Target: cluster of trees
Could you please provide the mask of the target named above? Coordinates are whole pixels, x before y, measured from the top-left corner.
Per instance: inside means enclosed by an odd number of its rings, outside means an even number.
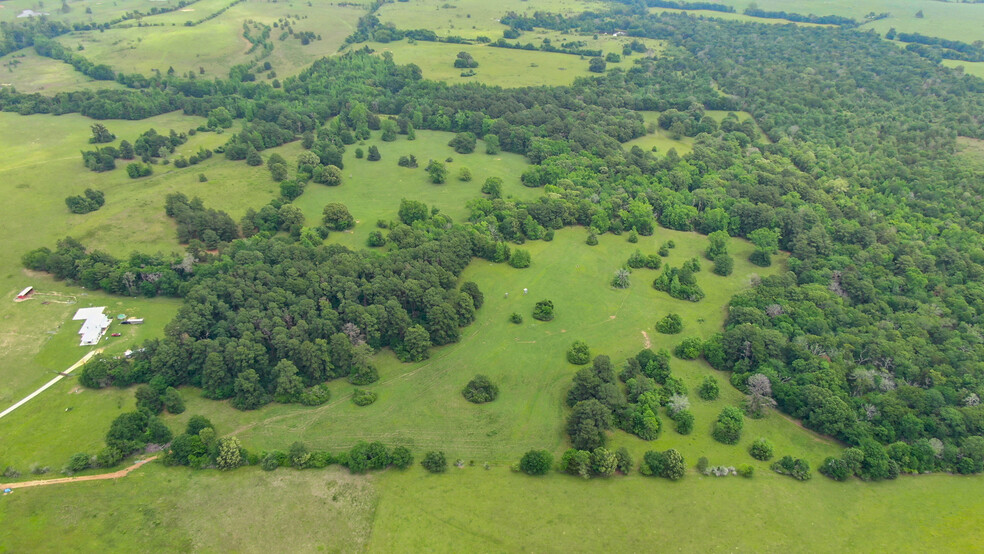
[[[92,212],[97,210],[103,206],[105,202],[105,197],[102,191],[87,188],[84,192],[84,195],[79,195],[66,197],[65,202],[71,212],[77,214],[83,214]]]
[[[179,296],[182,284],[190,275],[192,259],[175,259],[161,255],[149,255],[134,253],[127,259],[121,260],[99,250],[88,251],[78,240],[68,237],[58,242],[55,250],[43,247],[30,251],[22,257],[22,264],[29,269],[51,273],[56,279],[73,281],[89,289],[97,290],[101,289],[110,293],[131,296],[143,295],[149,297],[160,295]]]
[[[771,465],[771,469],[777,473],[790,476],[797,480],[804,481],[809,480],[812,476],[812,472],[808,461],[801,459],[795,459],[791,456],[787,455],[778,460]]]
[[[472,237],[463,229],[446,230],[443,221],[435,223],[433,238],[425,231],[396,225],[389,238],[396,248],[385,257],[353,252],[338,246],[309,246],[286,239],[254,239],[230,243],[217,258],[195,265],[180,288],[185,300],[176,318],[168,325],[165,339],[146,342],[142,351],[127,359],[114,360],[113,367],[92,378],[87,374],[103,364],[82,369],[84,383],[101,386],[157,381],[166,388],[189,384],[201,387],[205,396],[218,399],[230,398],[237,409],[253,409],[270,401],[315,403],[327,398],[320,385],[331,378],[347,377],[353,384],[364,385],[379,379],[371,357],[376,348],[391,347],[406,361],[422,359],[431,344],[440,345],[458,341],[459,328],[472,322],[483,297],[474,284],[457,289],[457,277],[473,256]],[[197,203],[176,195],[168,201],[169,212],[179,219],[208,218]]]
[[[471,54],[465,51],[462,51],[458,53],[454,62],[454,68],[463,68],[465,69],[478,67],[478,62],[473,58]]]
[[[614,452],[604,447],[599,447],[590,451],[586,450],[570,449],[564,453],[558,465],[559,471],[587,479],[593,477],[610,477],[617,472],[626,475],[630,472],[634,464],[631,456],[627,448],[621,447]]]
[[[656,290],[665,292],[675,298],[693,302],[697,302],[705,298],[705,293],[697,283],[693,263],[685,262],[682,268],[673,267],[666,265],[660,275],[655,278],[652,285]]]
[[[494,401],[498,397],[499,391],[499,387],[490,380],[487,376],[479,374],[474,377],[465,387],[462,391],[464,398],[470,402],[478,404]]]
[[[519,42],[511,43],[504,39],[503,37],[487,45],[492,47],[534,51],[539,51],[568,54],[581,56],[598,57],[602,56],[602,50],[598,49],[583,48],[583,41],[575,44],[565,43],[559,47],[552,44],[549,38],[543,40],[540,46],[538,47],[532,43],[520,44]]]
[[[166,196],[165,203],[165,212],[168,217],[174,218],[177,224],[177,236],[180,243],[187,244],[194,239],[202,242],[206,248],[214,249],[222,242],[230,242],[239,237],[239,231],[235,223],[230,216],[223,211],[205,208],[204,204],[200,198],[195,197],[190,200],[182,193],[173,193]]]
[[[116,80],[116,75],[110,66],[103,64],[96,64],[79,54],[64,46],[55,40],[41,37],[36,37],[33,45],[36,52],[42,56],[60,60],[73,66],[75,70],[95,80]]]
[[[618,384],[610,359],[605,354],[595,357],[591,366],[578,370],[573,379],[573,387],[568,391],[567,404],[573,408],[566,425],[574,449],[591,450],[606,445],[606,431],[616,427],[648,440],[657,439],[664,425],[659,415],[660,408],[665,406],[668,414],[674,422],[676,433],[685,434],[692,432],[694,421],[685,387],[681,381],[671,375],[669,353],[663,350],[657,353],[644,349],[628,360],[618,377],[624,384],[624,389]]]

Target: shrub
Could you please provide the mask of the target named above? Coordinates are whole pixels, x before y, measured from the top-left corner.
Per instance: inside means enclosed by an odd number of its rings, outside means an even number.
[[[499,391],[498,386],[491,382],[486,376],[479,374],[474,377],[465,387],[462,391],[463,396],[470,402],[478,404],[490,402],[497,398]]]
[[[754,474],[754,467],[749,464],[740,464],[737,469],[738,475],[739,475],[745,478],[752,478]]]
[[[598,240],[596,234],[592,232],[588,236],[586,240],[586,244],[590,246],[594,246],[598,245]]]
[[[734,267],[734,261],[732,257],[727,254],[720,254],[715,256],[713,260],[714,267],[713,268],[713,272],[718,275],[724,276],[728,276],[732,274]]]
[[[394,467],[403,470],[409,468],[413,462],[413,456],[411,452],[407,447],[401,446],[394,448],[391,455],[391,461]]]
[[[472,174],[469,168],[463,167],[459,170],[458,177],[459,181],[466,182],[470,182],[472,179]]]
[[[630,274],[630,271],[624,268],[623,268],[616,271],[611,282],[611,287],[619,289],[625,289],[630,286],[630,282],[629,278]]]
[[[691,360],[699,357],[701,353],[703,341],[697,337],[689,337],[675,347],[674,354],[681,359]]]
[[[168,387],[165,391],[163,397],[164,408],[171,414],[182,414],[185,410],[185,404],[179,392],[172,387]]]
[[[554,317],[554,306],[551,300],[543,300],[537,302],[534,307],[532,314],[533,318],[542,321],[551,321]]]
[[[631,455],[626,447],[621,447],[615,452],[617,465],[616,469],[620,472],[626,475],[630,472],[634,464]]]
[[[656,325],[656,330],[661,333],[666,334],[676,334],[682,332],[682,319],[680,315],[673,313],[671,313],[658,321]]]
[[[696,465],[696,469],[702,474],[706,473],[709,466],[709,461],[707,457],[700,457]]]
[[[761,249],[757,249],[749,256],[749,261],[755,265],[762,267],[767,267],[771,266],[771,254],[767,250]]]
[[[481,188],[481,192],[490,196],[491,198],[496,199],[501,197],[502,188],[503,182],[501,178],[497,177],[488,177]]]
[[[477,143],[477,138],[473,133],[467,132],[456,134],[454,138],[447,144],[460,154],[469,154],[473,152]]]
[[[444,473],[447,469],[447,463],[445,455],[442,451],[428,451],[421,461],[421,465],[428,471],[432,473]]]
[[[70,459],[68,465],[68,469],[74,472],[82,471],[90,467],[90,456],[85,453],[75,453]]]
[[[795,459],[787,455],[772,464],[771,469],[777,473],[790,476],[801,481],[809,480],[812,476],[811,470],[808,461],[801,459]]]
[[[367,240],[367,245],[370,247],[380,247],[385,245],[386,239],[380,231],[371,231]]]
[[[684,477],[686,470],[685,460],[681,454],[675,449],[670,449],[663,452],[651,451],[646,451],[642,464],[641,471],[644,475],[648,475],[666,478],[672,480],[678,480]]]
[[[516,248],[513,252],[509,260],[509,265],[515,268],[529,268],[531,261],[531,256],[528,251]]]
[[[315,406],[322,405],[331,399],[331,392],[326,383],[322,383],[305,389],[300,395],[299,401],[302,405],[309,406]]]
[[[326,205],[323,210],[323,222],[325,226],[332,230],[341,231],[349,229],[353,227],[356,222],[345,205],[341,203],[334,202]]]
[[[771,442],[763,438],[759,438],[754,441],[749,448],[749,452],[752,457],[758,460],[767,461],[773,458],[774,454],[774,448]]]
[[[827,457],[819,468],[821,474],[837,481],[844,481],[851,476],[851,472],[846,462],[841,459],[833,457]]]
[[[587,364],[590,360],[590,351],[588,345],[583,341],[577,340],[570,347],[566,355],[569,362],[576,365],[582,365]]]
[[[265,471],[273,471],[280,467],[280,458],[276,452],[272,452],[266,454],[261,460],[260,464],[261,468]]]
[[[719,415],[714,427],[712,434],[713,438],[719,442],[730,445],[737,444],[740,439],[743,426],[743,416],[740,410],[732,406],[729,406],[724,408]]]
[[[638,243],[639,238],[638,237],[638,233],[634,230],[633,230],[628,234],[627,241],[630,243],[634,243],[632,244]]]
[[[363,389],[355,389],[353,393],[352,400],[357,406],[366,406],[375,402],[377,398],[377,393]]]
[[[510,322],[516,324],[521,324],[523,321],[523,317],[518,313],[514,312],[510,315],[509,320]]]
[[[698,395],[701,399],[711,401],[717,399],[719,395],[719,386],[716,379],[710,375],[706,377],[698,387],[697,391]]]
[[[559,462],[559,470],[569,474],[579,476],[586,479],[589,478],[591,469],[591,453],[585,450],[580,450],[572,448],[566,451]]]
[[[688,410],[681,410],[674,415],[673,419],[675,423],[675,429],[678,434],[684,435],[688,435],[692,432],[694,425],[694,415]]]
[[[520,459],[520,469],[529,475],[537,476],[546,474],[552,466],[553,462],[553,457],[551,453],[545,450],[530,450]]]
[[[367,159],[369,161],[379,161],[381,158],[381,156],[377,146],[373,145],[369,147]]]

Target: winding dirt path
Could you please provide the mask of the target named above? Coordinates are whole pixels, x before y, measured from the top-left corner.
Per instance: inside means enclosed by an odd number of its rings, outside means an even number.
[[[13,490],[30,487],[85,481],[106,480],[120,478],[125,476],[136,469],[149,462],[155,460],[157,456],[138,461],[126,468],[115,472],[102,474],[41,480],[28,481],[4,484],[0,484],[0,491],[9,488]]]

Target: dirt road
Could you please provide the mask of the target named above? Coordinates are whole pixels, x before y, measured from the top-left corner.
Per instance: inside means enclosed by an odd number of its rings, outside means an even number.
[[[55,384],[77,368],[88,362],[91,357],[103,351],[103,349],[99,348],[88,353],[77,362],[35,391],[9,408],[0,413],[0,418],[4,417],[30,400]]]
[[[0,491],[9,488],[13,490],[21,488],[59,484],[72,482],[102,480],[114,479],[123,477],[148,462],[155,460],[158,456],[154,456],[143,460],[140,460],[128,467],[115,472],[102,474],[39,480],[21,482],[4,484],[0,484]]]

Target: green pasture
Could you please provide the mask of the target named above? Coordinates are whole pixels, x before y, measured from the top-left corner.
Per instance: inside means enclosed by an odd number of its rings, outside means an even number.
[[[417,451],[441,448],[451,457],[482,462],[507,463],[531,448],[545,448],[560,454],[566,446],[564,397],[578,368],[566,362],[565,351],[575,339],[587,340],[594,354],[608,354],[617,365],[646,346],[671,349],[686,336],[706,337],[720,329],[725,314],[723,306],[734,293],[747,286],[753,275],[779,272],[779,264],[764,271],[746,262],[752,245],[736,239],[730,245],[737,264],[732,277],[714,276],[707,261],[697,279],[708,297],[698,304],[677,300],[650,287],[657,271],[635,270],[629,289],[615,290],[609,284],[612,276],[636,248],[653,254],[663,241],[673,239],[677,245],[665,262],[677,266],[706,249],[706,236],[660,229],[634,246],[623,236],[603,235],[597,247],[586,246],[584,229],[559,230],[553,242],[528,242],[524,247],[532,252],[533,266],[521,270],[476,259],[461,278],[476,282],[486,298],[474,324],[463,329],[461,342],[433,350],[431,358],[417,364],[402,364],[387,350],[376,356],[381,379],[370,387],[380,398],[368,407],[356,407],[350,400],[353,387],[342,380],[331,383],[333,399],[319,408],[272,404],[254,412],[238,412],[226,403],[202,399],[195,389],[184,389],[188,410],[180,416],[167,418],[178,429],[191,414],[205,414],[225,433],[238,436],[249,449],[287,448],[292,440],[303,440],[313,448],[343,450],[360,440],[379,440],[391,446],[406,445]],[[839,448],[800,430],[777,414],[749,422],[741,446],[723,446],[710,440],[710,427],[722,407],[740,402],[740,394],[727,383],[727,375],[718,374],[723,396],[713,403],[692,399],[697,429],[691,437],[679,437],[668,427],[661,438],[649,444],[615,432],[615,444],[625,444],[640,454],[644,449],[677,447],[691,458],[707,455],[719,463],[737,464],[746,461],[745,447],[758,436],[767,436],[780,448],[818,462]],[[483,405],[469,404],[459,391],[476,373],[486,374],[502,388],[498,401]],[[705,363],[673,360],[673,371],[691,391],[712,371]],[[672,311],[684,316],[684,333],[670,336],[655,333],[654,322]],[[534,303],[546,297],[556,304],[556,319],[545,324],[529,317]],[[510,323],[507,317],[516,311],[526,318],[520,326]]]
[[[374,513],[379,500],[375,477],[353,476],[338,467],[312,472],[279,471],[270,474],[253,467],[226,473],[215,471],[197,472],[183,468],[166,468],[154,462],[119,480],[87,482],[19,490],[0,498],[0,550],[14,552],[102,551],[123,552],[145,551],[166,552],[269,552],[283,549],[285,545],[298,552],[362,552],[371,534]]]
[[[333,233],[329,240],[357,249],[365,247],[369,233],[377,229],[377,220],[398,221],[398,208],[402,198],[415,199],[437,207],[456,222],[464,222],[469,214],[466,204],[469,200],[483,196],[480,190],[486,178],[495,176],[503,179],[503,196],[529,200],[539,196],[540,191],[522,186],[519,178],[528,165],[524,156],[504,152],[494,155],[485,154],[485,142],[479,141],[473,154],[458,154],[446,144],[454,137],[454,133],[431,131],[416,131],[416,140],[410,141],[400,134],[395,142],[379,141],[379,132],[374,132],[370,141],[346,147],[344,156],[343,183],[337,187],[329,187],[315,183],[308,183],[302,196],[293,203],[304,211],[307,224],[313,227],[320,224],[324,206],[330,202],[341,202],[347,206],[357,222],[353,230],[342,233]],[[448,178],[445,184],[432,184],[425,169],[430,158],[444,162],[448,170]],[[360,148],[367,153],[370,145],[377,145],[382,160],[372,162],[354,157],[356,149]],[[417,156],[419,168],[398,167],[399,156]],[[472,174],[471,182],[462,182],[457,177],[462,167],[468,167]],[[295,156],[285,155],[293,168]],[[450,156],[453,162],[445,161]]]
[[[68,0],[68,12],[63,11],[61,3],[51,0],[46,2],[35,0],[14,0],[3,2],[0,6],[0,21],[24,21],[17,16],[27,9],[48,14],[47,18],[68,24],[79,23],[100,23],[112,20],[121,16],[128,12],[136,10],[146,13],[154,7],[163,8],[178,5],[178,0]],[[86,13],[87,7],[91,13]],[[129,22],[135,24],[135,19]]]
[[[336,52],[346,37],[354,31],[356,22],[366,11],[361,7],[341,6],[326,2],[298,3],[271,3],[252,0],[234,6],[216,18],[191,27],[183,25],[186,20],[195,20],[228,5],[217,0],[204,0],[185,8],[197,10],[193,12],[173,12],[147,18],[149,23],[162,22],[166,27],[114,28],[104,32],[92,31],[73,32],[58,39],[67,46],[84,45],[83,55],[111,66],[117,71],[151,74],[155,69],[165,73],[171,66],[179,73],[193,72],[202,78],[227,77],[229,67],[256,59],[263,49],[247,54],[252,45],[243,37],[243,22],[254,21],[270,25],[287,14],[301,16],[301,21],[291,24],[295,32],[311,31],[321,35],[322,39],[303,47],[297,39],[278,40],[281,29],[271,29],[271,40],[274,45],[273,53],[262,59],[271,63],[279,79],[294,74],[317,59]],[[259,72],[257,78],[264,79],[267,72]],[[199,74],[200,68],[204,68],[205,74]]]
[[[484,45],[467,45],[420,41],[413,44],[403,40],[389,43],[369,43],[370,47],[379,52],[392,52],[395,63],[402,64],[414,63],[420,67],[424,78],[453,84],[472,82],[478,82],[505,87],[538,86],[558,86],[571,84],[576,78],[594,75],[588,71],[588,59],[568,54],[489,47]],[[452,66],[460,51],[467,51],[480,65],[474,69],[476,76],[462,77],[463,69]],[[632,62],[623,61],[622,65],[626,65]]]
[[[82,357],[88,349],[77,346],[77,324],[69,319],[80,306],[105,305],[113,316],[118,313],[147,314],[149,320],[143,327],[119,328],[125,336],[109,340],[110,351],[122,350],[160,332],[179,304],[175,300],[122,298],[70,286],[22,269],[20,260],[24,253],[42,246],[53,247],[58,239],[71,235],[91,248],[99,248],[119,257],[134,252],[179,252],[183,248],[176,242],[174,223],[162,212],[165,195],[178,191],[201,197],[209,205],[225,210],[238,220],[249,207],[258,208],[280,192],[265,168],[248,167],[244,162],[228,162],[220,154],[198,165],[178,170],[172,165],[156,165],[154,176],[135,180],[128,178],[121,162],[115,171],[100,173],[89,172],[82,164],[80,150],[93,147],[87,143],[92,120],[75,115],[52,116],[0,113],[0,182],[7,200],[0,207],[4,225],[0,233],[0,343],[4,355],[0,370],[0,406],[12,404]],[[152,127],[165,134],[170,128],[185,131],[202,123],[204,119],[172,113],[140,121],[104,121],[117,138],[133,142],[140,133]],[[63,202],[66,196],[80,194],[88,186],[105,192],[107,204],[94,213],[79,215],[70,213]],[[228,136],[199,132],[177,151],[189,155],[202,146],[213,148],[226,142]],[[12,303],[13,295],[30,284],[41,293],[32,301]],[[44,394],[19,410],[30,411],[44,403]],[[199,183],[198,174],[205,173],[209,182]],[[5,423],[21,411],[4,418]]]
[[[92,79],[74,70],[72,66],[61,61],[37,55],[33,48],[23,49],[0,58],[0,87],[13,86],[18,92],[29,93],[39,92],[50,95],[62,92],[84,90],[95,90],[107,88],[123,88],[114,81],[100,81]]]
[[[831,27],[831,25],[826,25],[810,23],[796,22],[784,19],[777,19],[753,17],[740,13],[745,7],[736,6],[736,13],[719,12],[712,10],[684,10],[658,7],[649,9],[650,13],[656,14],[669,13],[689,15],[695,17],[752,23],[777,24],[792,24],[805,27]],[[787,7],[785,11],[791,11]]]
[[[717,552],[733,551],[832,552],[857,551],[975,551],[979,542],[978,515],[984,508],[984,479],[931,474],[880,483],[839,483],[817,476],[805,484],[761,469],[752,479],[704,477],[691,473],[678,483],[634,475],[587,481],[557,473],[538,478],[510,472],[506,466],[450,468],[445,475],[428,475],[419,466],[356,477],[339,468],[299,471],[283,468],[269,474],[253,467],[227,472],[165,468],[153,462],[122,479],[20,489],[0,498],[0,544],[12,552],[86,550],[226,551],[261,552],[289,545],[296,551],[358,552],[427,551],[436,552],[493,551],[634,551],[659,550]]]
[[[524,0],[503,0],[495,2],[486,2],[482,0],[413,0],[415,1],[386,3],[376,13],[382,23],[391,23],[400,29],[431,29],[441,36],[454,35],[472,39],[484,34],[494,40],[498,39],[506,28],[498,20],[510,11],[522,14],[532,15],[536,11],[565,14],[569,15],[589,10],[602,11],[610,7],[608,3],[600,1],[562,0],[538,0],[531,2]]]
[[[984,39],[984,4],[953,1],[921,0],[867,0],[863,2],[848,0],[762,0],[754,2],[758,8],[769,11],[783,11],[803,14],[836,15],[862,20],[869,12],[880,13],[889,12],[891,16],[862,26],[861,30],[872,29],[883,35],[892,27],[899,32],[916,33],[969,42]],[[718,3],[730,5],[740,13],[732,14],[700,10],[687,12],[694,15],[768,23],[785,21],[746,17],[741,12],[751,3],[734,0],[711,0]],[[915,17],[918,11],[923,11],[923,18]],[[658,8],[653,11],[679,11]]]
[[[963,68],[963,72],[968,75],[972,75],[982,79],[984,79],[984,62],[969,62],[958,60],[943,60],[942,65],[955,69],[959,68]]]

